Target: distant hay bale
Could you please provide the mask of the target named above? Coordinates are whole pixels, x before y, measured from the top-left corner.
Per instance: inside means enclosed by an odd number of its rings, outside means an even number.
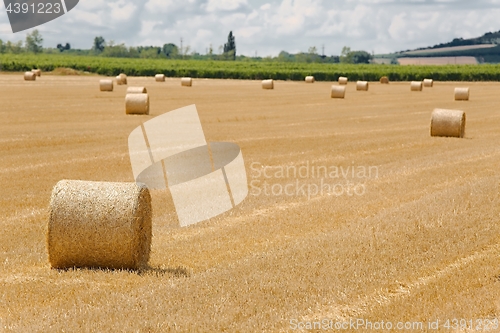
[[[356,90],[361,91],[368,91],[369,85],[370,84],[366,81],[357,81],[356,86]]]
[[[423,82],[423,86],[426,87],[433,87],[433,79],[424,79]]]
[[[120,74],[116,77],[117,85],[127,85],[127,78],[126,74],[120,73],[122,74]]]
[[[127,94],[134,94],[147,93],[147,89],[144,87],[128,87],[126,93]]]
[[[342,100],[345,96],[345,86],[333,85],[332,84],[331,91],[331,98],[342,98]]]
[[[92,267],[118,269],[138,269],[146,266],[149,259],[152,234],[152,213],[150,192],[145,185],[130,183],[96,182],[75,180],[61,180],[55,186],[52,192],[48,225],[47,240],[48,255],[50,264],[53,268]]]
[[[274,89],[274,83],[273,79],[269,79],[267,80],[263,80],[262,83],[262,89]]]
[[[32,69],[32,72],[35,73],[36,76],[40,77],[41,75],[41,70],[39,69]]]
[[[158,82],[165,82],[165,75],[163,74],[156,74],[155,77],[155,81]]]
[[[113,80],[109,79],[101,79],[100,82],[100,91],[113,91]]]
[[[434,109],[431,116],[431,121],[430,132],[431,136],[435,136],[454,137],[463,138],[465,134],[466,115],[464,111],[456,110],[438,109]]]
[[[125,99],[125,104],[126,114],[142,114],[149,115],[149,98],[148,94],[144,93],[133,93],[131,94],[126,94]]]
[[[24,76],[24,80],[29,81],[35,81],[36,79],[36,74],[30,71],[31,72],[25,72]]]
[[[342,77],[342,76],[338,78],[338,83],[341,85],[347,85],[348,81],[348,78],[346,77]]]
[[[389,84],[389,80],[387,76],[382,76],[380,79],[380,83],[383,84]]]
[[[315,80],[314,76],[306,76],[305,78],[305,82],[308,83],[314,83],[315,81]]]
[[[411,91],[422,91],[422,87],[423,87],[422,81],[411,81],[410,88]]]
[[[461,100],[468,101],[469,99],[469,88],[455,88],[454,94],[455,98],[456,101]]]
[[[181,86],[185,86],[190,87],[192,86],[192,78],[188,77],[185,77],[181,78]]]

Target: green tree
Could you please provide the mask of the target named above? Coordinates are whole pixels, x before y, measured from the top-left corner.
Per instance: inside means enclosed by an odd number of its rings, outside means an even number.
[[[354,52],[350,52],[350,58],[352,59],[352,63],[357,64],[361,64],[363,63],[368,64],[373,57],[371,54],[365,51],[352,51]]]
[[[2,54],[6,52],[6,46],[3,41],[3,40],[0,39],[0,53],[2,53]]]
[[[228,36],[228,42],[224,44],[223,51],[226,59],[231,60],[235,60],[236,56],[236,47],[235,38],[231,30]]]
[[[102,52],[101,55],[107,57],[129,57],[129,51],[126,46],[122,43],[122,44],[115,45],[113,41],[110,41],[106,46]]]
[[[105,48],[105,39],[101,36],[99,36],[94,38],[94,41],[92,49],[96,52],[99,53],[103,52]]]
[[[18,54],[22,52],[23,52],[23,42],[21,41],[16,42],[18,43],[12,43],[11,41],[7,41],[6,46],[6,52],[9,53]]]
[[[36,54],[42,52],[43,48],[42,43],[43,43],[43,39],[41,35],[37,29],[36,29],[31,32],[33,33],[28,33],[26,36],[25,45],[28,52],[32,52]]]
[[[342,49],[340,57],[340,63],[352,63],[352,58],[350,57],[351,49],[350,47],[344,46]]]
[[[162,53],[168,58],[176,58],[179,53],[178,47],[175,44],[171,43],[167,43],[169,44],[164,44],[162,48]]]

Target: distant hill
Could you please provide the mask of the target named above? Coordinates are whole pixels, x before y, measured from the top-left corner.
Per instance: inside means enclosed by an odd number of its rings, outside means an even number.
[[[495,32],[488,32],[479,37],[467,39],[459,38],[454,38],[451,42],[438,44],[433,46],[411,50],[402,51],[390,54],[375,56],[375,62],[387,62],[387,59],[391,59],[392,63],[401,62],[396,59],[403,58],[418,58],[451,57],[475,57],[478,63],[500,63],[500,31]]]

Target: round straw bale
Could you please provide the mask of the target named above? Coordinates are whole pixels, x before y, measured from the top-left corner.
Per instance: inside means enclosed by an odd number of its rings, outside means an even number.
[[[262,83],[262,88],[265,89],[274,89],[274,83],[273,79],[269,79],[267,80],[263,80]]]
[[[144,114],[149,115],[149,98],[148,94],[144,93],[134,93],[132,94],[126,94],[125,99],[125,104],[126,114]]]
[[[30,71],[31,72],[25,72],[24,75],[24,80],[29,81],[35,81],[36,79],[36,74]]]
[[[345,96],[345,86],[333,85],[332,84],[331,91],[331,98],[344,98]]]
[[[348,82],[348,78],[346,77],[342,77],[342,76],[338,78],[338,83],[341,85],[346,85]]]
[[[357,81],[356,86],[356,90],[361,91],[368,91],[368,89],[369,85],[367,81]]]
[[[426,87],[433,87],[433,79],[424,79],[423,82],[423,86]]]
[[[163,74],[156,74],[155,77],[155,81],[158,82],[165,82],[165,75]]]
[[[463,138],[465,134],[466,115],[464,111],[457,110],[435,109],[432,113],[431,118],[430,132],[431,136],[435,136],[456,137]]]
[[[145,185],[133,183],[97,182],[73,180],[61,180],[54,187],[51,198],[47,237],[47,243],[49,262],[53,268],[94,267],[117,269],[138,269],[147,265],[149,258],[152,234],[152,213],[150,192]]]
[[[461,100],[468,101],[469,99],[469,88],[455,88],[454,94],[455,96],[455,100]]]
[[[122,74],[119,74],[116,78],[117,84],[120,85],[126,85],[127,83],[127,78],[126,74],[120,73]]]
[[[305,82],[308,83],[314,83],[315,81],[315,80],[314,76],[306,76],[305,78]]]
[[[380,79],[380,83],[384,84],[388,84],[389,82],[389,80],[387,76],[382,76]]]
[[[113,91],[113,80],[109,79],[101,79],[100,82],[100,91]]]
[[[185,86],[190,87],[192,86],[192,78],[188,77],[185,77],[181,78],[181,86]]]
[[[128,94],[132,94],[147,93],[147,89],[144,87],[128,87],[126,93]]]
[[[39,69],[32,69],[32,72],[35,73],[36,76],[40,77],[41,75],[41,70]]]
[[[411,81],[410,88],[411,91],[422,91],[422,87],[423,87],[422,81]]]

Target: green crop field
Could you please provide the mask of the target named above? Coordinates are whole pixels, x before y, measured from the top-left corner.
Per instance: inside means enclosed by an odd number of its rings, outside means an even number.
[[[489,64],[475,65],[416,66],[381,65],[369,64],[361,65],[282,62],[270,61],[211,61],[189,60],[153,59],[119,58],[110,58],[94,56],[88,56],[48,54],[0,54],[0,61],[1,71],[23,71],[38,67],[44,71],[51,71],[56,68],[61,67],[105,75],[113,76],[123,72],[131,76],[152,76],[161,72],[170,77],[178,77],[187,76],[199,78],[246,79],[263,79],[270,78],[280,80],[303,80],[306,75],[313,75],[317,81],[336,81],[339,76],[347,76],[351,80],[358,80],[377,81],[382,76],[388,76],[391,81],[400,81],[421,80],[427,77],[443,81],[500,81],[500,65]]]

